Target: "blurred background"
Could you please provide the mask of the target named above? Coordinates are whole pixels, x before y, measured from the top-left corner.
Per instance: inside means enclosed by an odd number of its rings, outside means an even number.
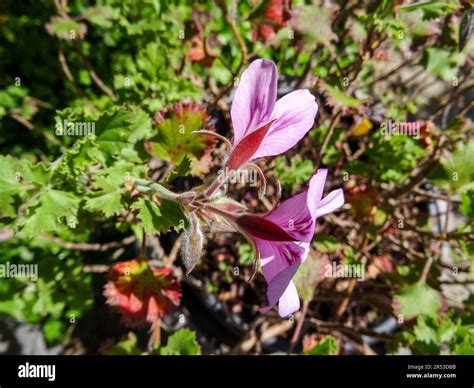
[[[473,108],[474,14],[472,1],[358,1],[220,0],[205,2],[179,1],[1,0],[0,15],[0,354],[474,354],[474,309],[472,264],[474,256],[474,175]],[[299,88],[309,88],[320,108],[314,126],[301,142],[284,155],[257,162],[269,181],[266,197],[258,199],[258,187],[235,183],[228,190],[255,213],[266,213],[276,204],[279,180],[283,199],[303,191],[316,168],[329,168],[326,192],[343,186],[347,202],[341,211],[319,219],[311,252],[295,279],[302,302],[301,311],[284,320],[273,311],[262,316],[257,309],[266,304],[266,285],[260,272],[249,282],[254,256],[251,245],[239,234],[207,232],[204,255],[192,273],[185,277],[179,253],[183,229],[181,211],[163,203],[151,206],[134,195],[127,183],[131,177],[149,177],[179,193],[216,177],[226,152],[224,144],[190,134],[193,130],[208,129],[233,139],[229,111],[239,76],[255,58],[272,58],[279,70],[279,97]],[[183,137],[172,136],[184,127]],[[18,269],[31,271],[18,277]]]

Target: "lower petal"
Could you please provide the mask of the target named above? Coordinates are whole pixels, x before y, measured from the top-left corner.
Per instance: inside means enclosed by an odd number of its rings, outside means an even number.
[[[274,277],[268,285],[267,293],[267,297],[269,305],[266,307],[260,310],[263,314],[267,312],[274,306],[275,306],[288,288],[291,281],[293,277],[297,271],[302,261],[297,261],[284,270]]]
[[[300,306],[300,301],[297,290],[295,284],[291,281],[282,296],[280,297],[278,305],[278,312],[280,317],[286,317],[294,313],[299,310]]]

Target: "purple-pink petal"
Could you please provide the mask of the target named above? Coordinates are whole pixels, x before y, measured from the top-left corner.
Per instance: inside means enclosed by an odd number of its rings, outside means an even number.
[[[335,210],[341,207],[345,203],[343,189],[337,189],[329,193],[326,197],[322,199],[316,211],[316,217],[320,217],[333,212]]]
[[[329,213],[335,210],[344,204],[344,198],[342,189],[334,190],[322,200],[327,171],[321,168],[310,180],[308,191],[295,196],[285,201],[277,208],[264,218],[276,224],[293,236],[299,242],[261,240],[256,237],[255,242],[260,256],[262,271],[268,286],[267,292],[268,306],[259,310],[263,313],[267,312],[278,303],[279,315],[283,317],[293,313],[299,309],[300,304],[296,288],[291,280],[301,264],[306,258],[309,250],[309,246],[314,234],[316,218]]]
[[[307,89],[294,91],[286,95],[277,101],[273,110],[270,120],[276,120],[272,125],[264,140],[252,159],[268,156],[274,156],[283,153],[298,143],[313,126],[318,107],[315,101],[315,98]]]
[[[277,94],[277,70],[276,66],[271,60],[263,59],[253,61],[248,68],[243,73],[233,99],[231,110],[231,116],[234,132],[234,146],[238,145],[242,138],[252,131],[258,129],[269,121],[275,105]]]
[[[298,294],[297,289],[294,283],[291,280],[286,289],[282,295],[279,300],[278,307],[278,313],[280,317],[286,317],[290,315],[299,310],[300,306],[300,300]]]
[[[325,183],[327,173],[327,169],[320,169],[310,180],[308,191],[302,193],[292,197],[284,202],[270,213],[265,216],[265,218],[275,223],[285,230],[291,235],[300,241],[309,242],[313,239],[316,217],[316,211],[320,203]]]
[[[308,251],[307,247],[302,244],[291,242],[275,242],[255,239],[255,243],[260,254],[261,266],[263,274],[268,285],[267,294],[268,306],[260,310],[263,313],[267,312],[280,301],[282,296],[288,288],[291,280],[301,264],[305,260]],[[291,304],[292,305],[300,304],[298,299],[297,303],[293,298]],[[281,306],[282,311],[287,311],[288,307],[284,305]],[[288,313],[291,314],[295,310]]]

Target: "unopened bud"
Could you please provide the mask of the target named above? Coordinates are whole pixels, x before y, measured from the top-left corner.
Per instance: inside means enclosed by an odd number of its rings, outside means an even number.
[[[199,221],[194,213],[189,213],[189,228],[185,232],[183,237],[182,250],[182,259],[187,275],[191,272],[200,258],[202,253],[204,238],[200,226]]]

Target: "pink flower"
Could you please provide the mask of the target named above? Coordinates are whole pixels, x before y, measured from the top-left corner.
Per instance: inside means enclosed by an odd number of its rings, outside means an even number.
[[[265,314],[278,303],[278,312],[281,317],[285,317],[297,311],[301,307],[296,287],[292,280],[299,267],[306,259],[315,230],[316,221],[317,217],[325,215],[344,205],[344,197],[342,189],[338,189],[331,192],[322,200],[322,196],[327,173],[327,169],[321,169],[311,178],[308,190],[285,201],[278,207],[264,217],[246,214],[238,217],[234,221],[243,232],[254,244],[259,255],[263,274],[268,285],[267,294],[268,306],[259,310]]]
[[[292,147],[312,128],[318,108],[313,95],[306,89],[293,91],[277,101],[277,67],[271,60],[265,59],[254,60],[242,75],[234,97],[231,109],[231,115],[234,132],[234,143],[226,166],[231,170],[235,170],[253,160],[261,157],[279,155]]]

